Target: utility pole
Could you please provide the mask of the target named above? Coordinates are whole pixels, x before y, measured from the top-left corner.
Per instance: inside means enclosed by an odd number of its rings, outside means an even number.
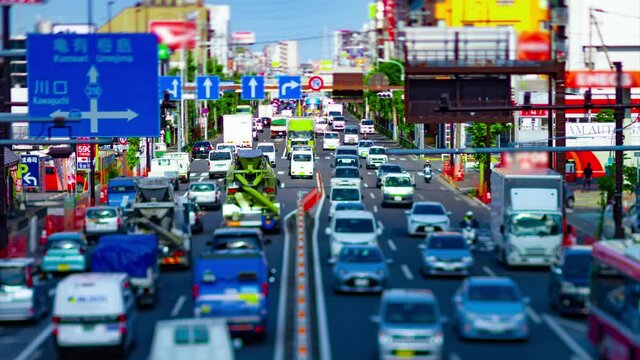
[[[615,238],[620,239],[624,238],[624,231],[622,224],[623,209],[622,204],[623,178],[623,160],[624,152],[618,149],[615,153],[615,181],[614,206]],[[620,107],[616,107],[615,112],[615,130],[616,146],[623,146],[623,128],[624,110]],[[616,98],[616,105],[623,105],[622,68],[622,62],[613,62],[616,72],[616,90],[615,94]]]
[[[6,248],[8,241],[7,220],[8,214],[7,197],[7,185],[6,178],[5,159],[4,155],[5,147],[0,144],[0,228],[5,230],[0,232],[0,249]],[[9,109],[11,81],[10,77],[9,56],[2,59],[2,75],[2,82],[3,86],[0,86],[0,99],[2,99],[2,103],[0,103],[0,112],[4,112]],[[10,6],[4,5],[2,8],[2,50],[9,50],[10,30]],[[8,124],[4,123],[0,123],[0,140],[8,139]]]

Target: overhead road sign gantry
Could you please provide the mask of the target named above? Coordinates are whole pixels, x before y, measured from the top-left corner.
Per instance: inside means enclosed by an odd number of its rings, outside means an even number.
[[[27,60],[29,64],[28,84],[29,92],[29,116],[36,117],[50,116],[52,123],[32,123],[29,127],[30,137],[34,138],[55,136],[84,137],[158,137],[160,132],[159,111],[157,104],[157,38],[151,34],[32,34],[27,36]],[[56,128],[53,122],[55,118],[79,119],[80,121],[67,124],[67,129]]]
[[[300,76],[280,76],[278,80],[279,98],[282,99],[300,99],[302,96],[302,84]]]
[[[202,76],[196,78],[196,98],[199,100],[220,100],[220,80],[219,76]]]
[[[163,99],[164,93],[166,90],[169,94],[169,100],[182,100],[182,78],[178,76],[161,76],[159,79],[159,99]]]
[[[265,80],[263,76],[243,76],[242,79],[242,94],[241,98],[244,100],[261,100],[265,98]]]

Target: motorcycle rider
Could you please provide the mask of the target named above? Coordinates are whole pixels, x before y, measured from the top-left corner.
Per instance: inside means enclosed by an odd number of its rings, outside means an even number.
[[[467,211],[463,220],[460,224],[461,228],[465,228],[469,225],[474,229],[478,229],[479,227],[479,223],[475,218],[474,213],[471,211]]]
[[[423,169],[427,168],[431,168],[431,165],[429,160],[427,159],[426,158],[424,165],[423,164]]]

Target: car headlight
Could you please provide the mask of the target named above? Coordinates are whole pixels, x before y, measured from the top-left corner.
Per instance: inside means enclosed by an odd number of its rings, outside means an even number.
[[[469,263],[473,261],[473,258],[470,256],[465,256],[463,257],[462,258],[462,262]]]
[[[441,332],[439,332],[437,333],[431,337],[429,341],[434,344],[439,345],[443,343],[443,333]]]
[[[572,293],[576,292],[578,288],[572,283],[570,282],[563,281],[561,284],[561,292],[568,293]]]
[[[386,344],[390,342],[390,337],[385,331],[381,330],[378,333],[378,340],[379,344]]]
[[[428,262],[436,262],[437,260],[438,259],[434,256],[427,256],[426,258],[425,256],[425,261]]]

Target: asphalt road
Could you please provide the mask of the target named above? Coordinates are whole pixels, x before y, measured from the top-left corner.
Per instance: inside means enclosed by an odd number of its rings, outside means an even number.
[[[476,252],[474,275],[493,276],[510,276],[518,282],[524,294],[532,299],[529,315],[532,329],[530,342],[463,342],[457,338],[449,323],[445,327],[445,359],[499,359],[517,357],[521,359],[578,359],[593,355],[586,339],[585,319],[580,317],[565,319],[557,317],[547,304],[548,269],[507,269],[497,264],[490,251],[491,243],[487,240],[485,249]],[[329,247],[324,231],[328,221],[326,201],[319,215],[320,223],[318,236],[323,287],[326,304],[327,321],[331,356],[334,360],[374,359],[377,354],[376,329],[370,318],[379,305],[379,294],[367,295],[334,294],[330,286],[331,266],[327,263]],[[461,282],[461,278],[423,278],[419,272],[420,260],[417,246],[421,238],[411,238],[406,233],[406,222],[403,208],[383,208],[380,203],[380,190],[375,188],[375,172],[363,166],[365,207],[373,212],[384,228],[380,241],[381,248],[394,262],[390,267],[389,288],[427,288],[433,290],[439,300],[443,316],[451,316],[451,297]],[[162,271],[159,303],[153,308],[140,310],[140,319],[137,331],[138,343],[129,359],[147,359],[156,320],[189,317],[193,314],[190,271]],[[35,324],[1,324],[0,329],[0,345],[2,349],[1,359],[57,359],[51,338],[50,317]],[[421,162],[413,156],[391,156],[391,161],[401,163],[407,170],[416,171],[417,187],[416,200],[441,201],[451,213],[452,224],[457,224],[468,209],[473,210],[481,224],[488,225],[489,213],[487,208],[465,197],[440,180],[427,184],[420,179]],[[274,354],[278,301],[282,263],[284,233],[268,236],[274,241],[267,249],[268,260],[278,272],[275,283],[271,284],[269,304],[270,315],[267,337],[264,342],[246,343],[237,353],[237,359],[272,359]],[[281,158],[285,143],[276,140],[278,152],[276,170],[283,185],[279,193],[283,216],[293,210],[299,191],[307,191],[313,187],[315,180],[290,179],[286,174],[288,162]],[[221,221],[221,211],[208,211],[204,220],[204,233],[193,236],[192,256],[197,257],[203,250],[207,239]],[[330,153],[323,151],[320,140],[317,152],[319,158],[317,169],[321,171],[327,190],[331,174]],[[207,179],[207,160],[197,160],[192,163],[191,182]],[[393,147],[393,143],[375,134],[372,138],[377,144]],[[271,141],[266,130],[261,136],[262,141]],[[188,186],[182,183],[180,196]],[[352,117],[348,116],[349,122],[356,123]]]

